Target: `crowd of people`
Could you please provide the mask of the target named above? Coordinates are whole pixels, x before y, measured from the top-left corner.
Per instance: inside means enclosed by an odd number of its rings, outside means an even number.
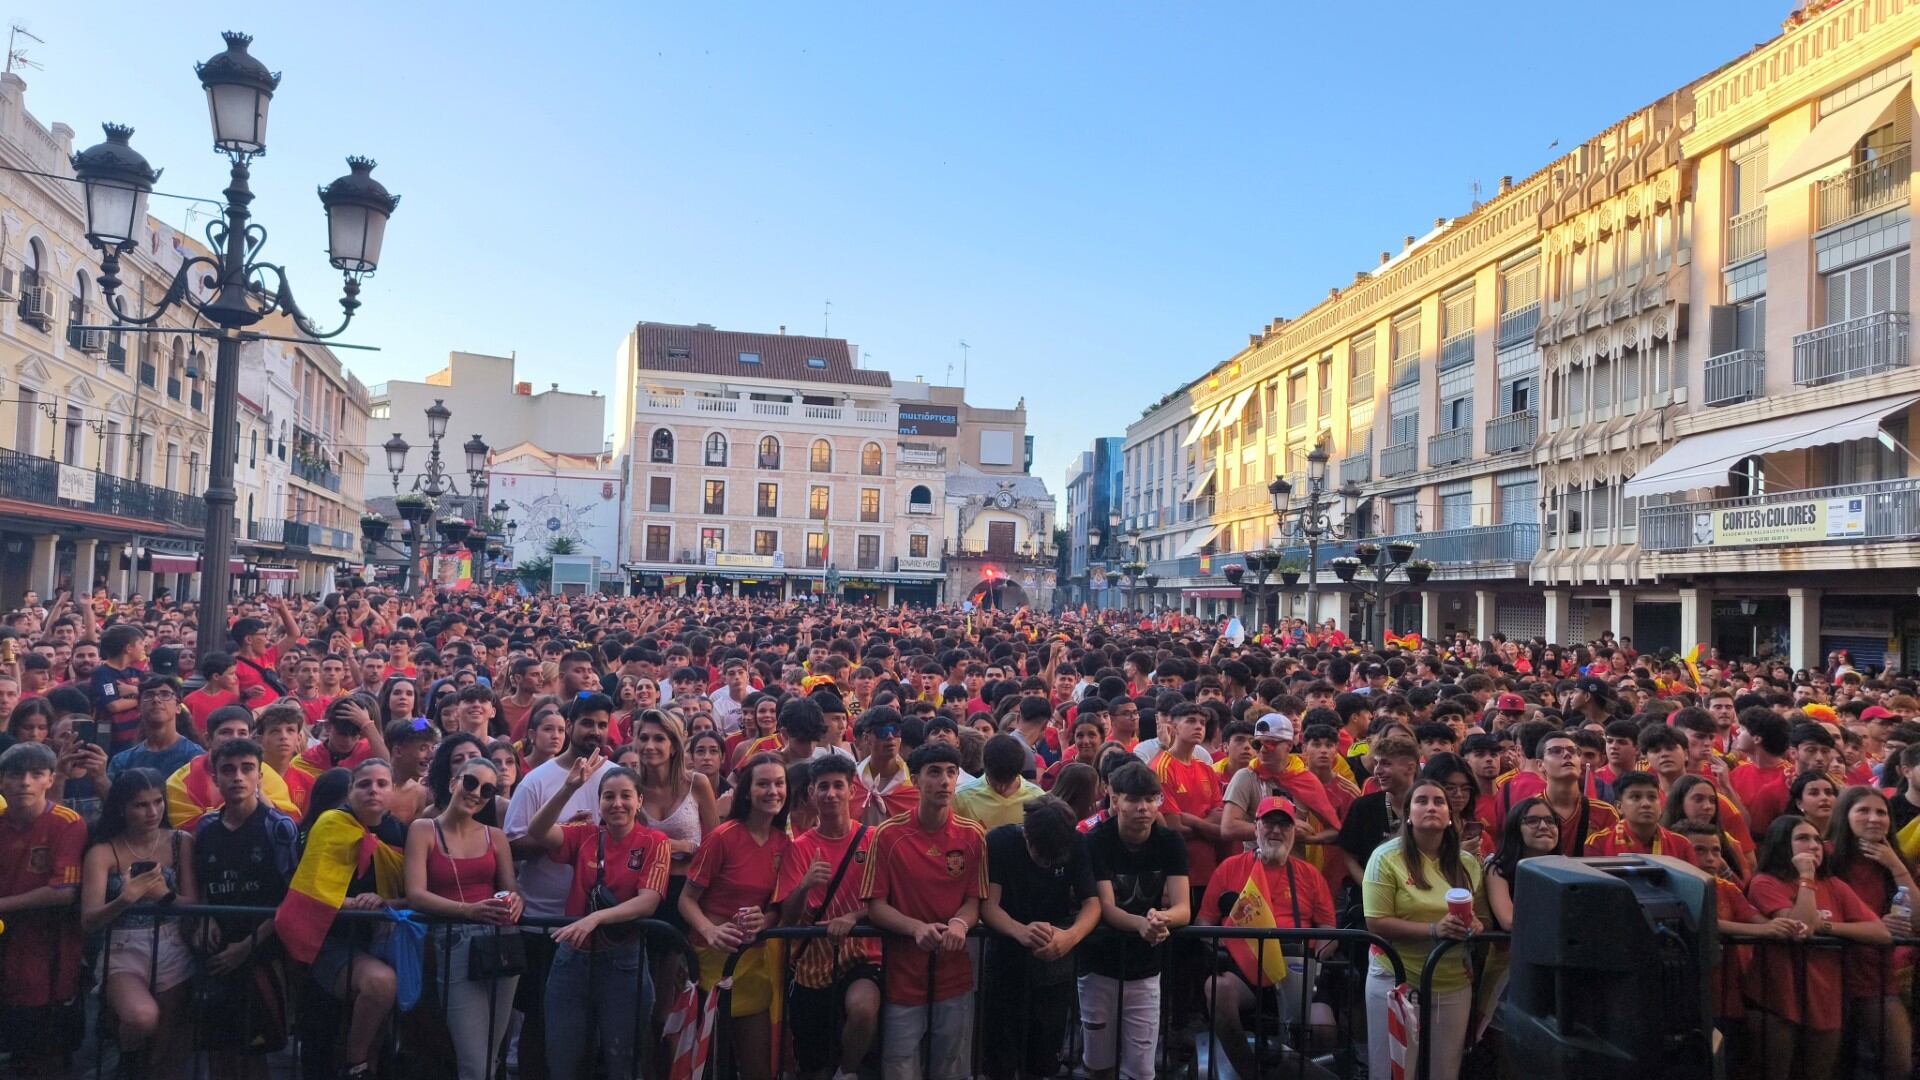
[[[719,1051],[739,1077],[1149,1077],[1212,1046],[1241,1077],[1320,1070],[1349,1052],[1360,1073],[1385,1080],[1406,1051],[1388,1018],[1402,980],[1440,947],[1423,1040],[1437,1079],[1498,1048],[1504,950],[1481,936],[1514,928],[1519,864],[1538,855],[1650,854],[1682,859],[1715,878],[1720,932],[1735,942],[1712,973],[1713,1011],[1735,1076],[1911,1075],[1907,937],[1920,839],[1920,700],[1911,678],[1857,671],[1837,654],[1823,670],[1793,671],[1779,661],[1643,655],[1610,636],[1576,647],[1493,638],[1371,645],[1297,623],[1250,635],[1180,617],[884,608],[710,598],[533,597],[479,591],[409,597],[356,586],[322,598],[240,601],[218,652],[194,640],[192,604],[28,595],[0,629],[0,1052],[17,1075],[71,1076],[90,1028],[125,1077],[266,1077],[275,1054],[296,1053],[308,1076],[434,1075],[489,1080],[509,1061],[521,1078],[656,1075],[689,1043],[666,1030],[681,986],[726,987]],[[1186,926],[1367,930],[1376,942],[1205,940]],[[692,947],[663,946],[662,922]]]

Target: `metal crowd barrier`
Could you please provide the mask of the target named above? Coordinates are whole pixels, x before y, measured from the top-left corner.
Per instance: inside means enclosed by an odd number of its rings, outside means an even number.
[[[1255,1011],[1242,1026],[1263,1078],[1365,1077],[1363,987],[1368,950],[1387,942],[1364,930],[1319,929],[1285,930],[1191,926],[1174,931],[1162,945],[1150,946],[1131,934],[1121,937],[1125,949],[1159,951],[1162,970],[1155,1071],[1163,1075],[1190,1065],[1188,1075],[1218,1080],[1234,1075],[1213,1035],[1214,1004],[1199,992],[1207,976],[1232,968],[1221,947],[1232,938],[1277,942],[1290,952],[1328,948],[1329,956],[1306,967],[1294,1014],[1281,1015],[1282,998],[1256,968]],[[286,989],[285,1045],[242,1065],[238,1073],[332,1080],[342,1064],[336,1059],[353,1002],[327,995],[305,971],[281,958],[277,960]],[[394,1074],[420,1080],[453,1075],[455,1061],[443,1017],[452,937],[428,935],[427,950],[442,953],[429,958],[422,1001],[413,1012],[390,1014],[374,1056]],[[133,908],[123,917],[153,920],[131,928],[119,923],[95,935],[88,948],[103,968],[105,956],[93,948],[111,935],[149,935],[149,987],[156,985],[161,927],[211,917],[230,921],[271,919],[273,908],[170,904]],[[99,975],[88,974],[81,991],[89,1003],[89,1035],[78,1056],[78,1075],[105,1080],[125,1073],[111,1014],[99,993]],[[215,1023],[252,1031],[254,1003],[208,1015],[194,1005],[190,993],[179,1015],[162,1018],[162,1023],[184,1024],[192,1035],[185,1075],[236,1075],[231,1060],[217,1068],[206,1037]],[[975,964],[970,1041],[974,1074],[985,1075],[983,1048],[1024,1033],[986,1030],[981,1002],[984,943],[993,933],[976,927],[971,948]],[[728,996],[722,991],[705,1077],[721,1080],[738,1076]],[[698,956],[677,929],[652,918],[634,924],[644,931],[648,954],[640,978],[664,949],[680,955],[690,975],[698,971]],[[633,1077],[666,1076],[656,1018],[641,1015],[645,1031],[634,1056]],[[1069,1011],[1060,1049],[1060,1062],[1077,1069],[1085,1038],[1077,1008]],[[755,943],[827,937],[824,926],[770,928]],[[1122,1059],[1127,983],[1122,981],[1111,1024],[1115,1060]],[[886,986],[884,949],[880,976],[881,1012],[869,1063],[884,1053]],[[520,1076],[545,1077],[545,1061],[530,1059],[523,1027]],[[391,922],[384,911],[341,911],[343,921]],[[519,926],[536,930],[562,926],[573,920],[525,918]],[[412,918],[431,927],[469,925],[413,913]],[[919,1050],[923,1076],[931,1069],[932,1037]],[[946,956],[929,954],[929,990]],[[853,935],[884,939],[889,935],[863,925]],[[1387,953],[1399,981],[1407,976],[1396,955]],[[670,998],[678,987],[656,986],[653,993]],[[507,1049],[501,1045],[492,1061],[494,1076]],[[499,1046],[498,1031],[489,1030],[489,1045]],[[1030,991],[1023,980],[1022,1016]]]

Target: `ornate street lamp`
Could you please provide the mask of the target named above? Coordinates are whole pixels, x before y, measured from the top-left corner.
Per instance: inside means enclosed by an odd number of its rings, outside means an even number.
[[[285,268],[257,257],[266,243],[266,230],[251,221],[250,162],[265,150],[268,109],[281,78],[249,53],[249,36],[226,32],[224,50],[195,68],[207,100],[215,150],[229,156],[230,176],[221,215],[207,224],[205,235],[212,254],[185,258],[164,295],[143,313],[126,308],[120,299],[119,261],[144,235],[146,199],[159,175],[130,144],[131,128],[105,125],[106,141],[73,156],[71,163],[84,191],[88,241],[101,253],[98,281],[110,322],[73,328],[124,333],[163,332],[217,340],[210,459],[204,498],[207,506],[198,627],[202,647],[216,648],[226,640],[236,497],[233,478],[239,354],[242,344],[271,337],[248,329],[269,316],[286,315],[302,336],[285,340],[305,342],[336,337],[350,324],[359,305],[360,282],[376,270],[385,226],[399,200],[369,175],[375,163],[363,158],[349,159],[350,174],[321,189],[320,198],[329,220],[329,262],[343,273],[341,325],[323,332],[295,301]],[[191,329],[159,328],[162,317],[183,305],[197,316]]]
[[[410,492],[425,500],[425,512],[409,518],[410,562],[405,588],[419,587],[412,579],[420,564],[422,536],[432,528],[441,497],[470,498],[474,505],[476,518],[485,504],[484,491],[488,482],[486,470],[490,448],[478,433],[462,446],[469,483],[466,495],[461,494],[452,475],[447,471],[441,451],[441,441],[445,436],[452,413],[440,398],[425,410],[430,442],[427,469],[413,479]],[[409,446],[398,432],[384,446],[395,492],[399,492]],[[452,543],[459,544],[471,527],[470,523],[455,536],[447,534]],[[505,505],[503,500],[494,510],[504,513]]]

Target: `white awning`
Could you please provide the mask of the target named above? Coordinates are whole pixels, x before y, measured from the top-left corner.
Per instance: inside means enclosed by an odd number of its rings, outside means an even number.
[[[1903,108],[1912,108],[1905,94],[1911,80],[1903,79],[1874,92],[1821,119],[1804,139],[1778,163],[1770,163],[1767,180],[1770,189],[1795,181],[1813,171],[1849,155],[1865,134],[1879,125],[1896,104]]]
[[[1223,430],[1237,423],[1254,391],[1252,387],[1238,392],[1218,415],[1212,426],[1214,430]]]
[[[1210,465],[1201,474],[1195,483],[1185,495],[1182,501],[1190,501],[1202,497],[1210,486],[1216,474],[1216,469]]]
[[[1625,496],[1642,496],[1721,487],[1728,482],[1728,473],[1736,463],[1749,456],[1876,438],[1883,418],[1907,408],[1920,399],[1920,394],[1907,394],[1823,409],[1685,437],[1629,480],[1622,489]]]
[[[1177,558],[1187,558],[1198,554],[1202,548],[1212,541],[1225,528],[1224,524],[1203,527],[1189,538],[1178,554]]]
[[[1197,415],[1182,443],[1182,447],[1191,446],[1202,437],[1209,424],[1223,406],[1218,404],[1207,408]]]

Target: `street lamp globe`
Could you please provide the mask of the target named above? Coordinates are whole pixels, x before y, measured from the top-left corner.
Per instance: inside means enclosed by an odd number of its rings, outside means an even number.
[[[463,445],[466,461],[466,470],[477,485],[479,475],[486,470],[490,448],[477,432]]]
[[[228,32],[222,34],[227,49],[195,68],[207,96],[216,149],[227,154],[248,156],[264,153],[269,103],[281,77],[248,53],[251,35]]]
[[[397,431],[383,446],[387,457],[387,468],[394,477],[396,482],[405,469],[406,457],[410,446]]]
[[[331,265],[349,274],[368,275],[377,270],[386,224],[400,200],[369,174],[376,164],[371,158],[354,156],[347,158],[350,173],[319,189],[319,196],[328,217],[329,255]]]
[[[445,436],[451,412],[444,404],[443,399],[435,399],[434,404],[425,410],[428,426],[429,438],[437,442]]]
[[[1087,532],[1089,547],[1095,549],[1100,547],[1103,536],[1102,530],[1097,527],[1090,527]]]
[[[1314,490],[1322,490],[1326,481],[1329,455],[1324,443],[1315,446],[1307,455],[1309,481]]]
[[[102,125],[107,140],[71,157],[71,164],[84,189],[87,219],[86,237],[93,246],[103,251],[132,249],[144,234],[148,197],[161,172],[151,168],[143,156],[129,146],[133,128],[109,123]]]
[[[1293,485],[1283,477],[1277,477],[1267,486],[1275,515],[1282,514],[1286,511]]]
[[[1118,508],[1113,508],[1109,510],[1108,519],[1108,524],[1112,533],[1117,533],[1121,520],[1122,516]]]

